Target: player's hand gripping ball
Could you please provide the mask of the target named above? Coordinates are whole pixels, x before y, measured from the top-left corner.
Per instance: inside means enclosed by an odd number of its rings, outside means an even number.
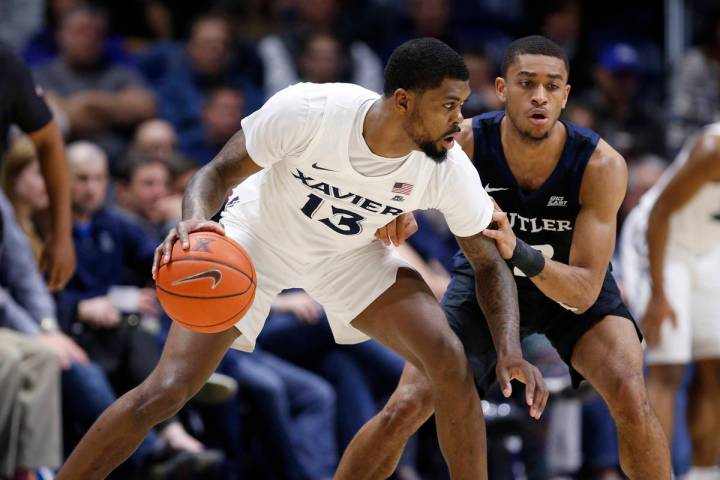
[[[156,277],[157,296],[165,312],[174,320],[192,331],[210,333],[223,331],[231,327],[240,320],[252,305],[256,288],[256,272],[248,253],[237,243],[228,237],[211,232],[197,231],[189,234],[190,249],[184,251],[179,241],[174,242],[169,263],[160,263]]]

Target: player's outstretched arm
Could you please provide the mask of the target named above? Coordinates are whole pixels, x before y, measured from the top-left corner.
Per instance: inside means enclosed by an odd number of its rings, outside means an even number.
[[[498,356],[496,373],[503,394],[507,397],[512,393],[511,380],[518,380],[526,384],[526,401],[530,407],[530,413],[535,419],[540,417],[548,399],[548,392],[541,374],[539,370],[523,359],[520,345],[519,328],[519,310],[516,284],[510,271],[505,262],[501,257],[494,243],[480,234],[469,237],[457,237],[458,243],[474,269],[476,281],[476,295],[478,303],[486,318]]]
[[[213,231],[220,234],[224,234],[224,229],[219,223],[209,220],[221,207],[229,189],[238,184],[263,168],[253,161],[247,151],[244,132],[240,130],[229,140],[215,158],[199,170],[190,181],[183,197],[182,208],[182,221],[170,231],[162,243],[156,248],[152,269],[152,275],[154,279],[161,260],[165,262],[170,261],[170,255],[174,241],[179,240],[184,250],[189,248],[188,234],[194,231]]]
[[[497,212],[492,216],[499,228],[483,232],[486,236],[495,240],[503,257],[529,277],[534,284],[547,296],[576,313],[582,313],[594,304],[599,294],[615,246],[617,213],[625,194],[627,179],[627,169],[624,159],[602,140],[586,167],[580,191],[580,210],[577,216],[568,264],[545,258],[539,251],[515,237],[504,212]]]
[[[658,340],[660,326],[666,318],[675,319],[674,314],[665,294],[664,287],[665,255],[668,236],[670,218],[672,214],[685,206],[706,183],[720,181],[720,136],[707,134],[702,134],[696,141],[686,162],[678,169],[659,195],[649,215],[647,233],[648,252],[652,294],[648,307],[642,320],[643,330],[646,335],[648,343],[653,344]]]

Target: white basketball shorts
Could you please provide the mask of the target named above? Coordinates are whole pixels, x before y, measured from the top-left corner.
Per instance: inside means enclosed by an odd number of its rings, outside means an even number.
[[[393,250],[376,241],[364,247],[346,253],[320,258],[299,257],[291,248],[281,248],[271,239],[262,239],[247,229],[223,218],[226,235],[241,244],[248,252],[256,269],[257,283],[255,298],[252,306],[235,327],[243,334],[233,343],[233,348],[246,351],[253,351],[256,339],[263,327],[274,299],[282,291],[289,288],[302,288],[323,306],[336,342],[343,344],[351,344],[369,340],[368,336],[353,327],[350,323],[396,281],[397,270],[402,267],[413,268]]]
[[[662,324],[659,344],[647,348],[647,364],[685,364],[697,359],[720,358],[720,245],[704,255],[694,254],[669,245],[665,261],[664,284],[666,295],[675,312],[677,323],[675,327],[669,319]],[[621,247],[623,277],[628,306],[636,319],[641,320],[650,297],[650,285],[644,224],[642,217],[632,212],[625,222]]]

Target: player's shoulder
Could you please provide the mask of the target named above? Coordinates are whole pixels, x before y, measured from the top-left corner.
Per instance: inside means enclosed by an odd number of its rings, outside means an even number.
[[[605,182],[610,183],[620,182],[624,185],[627,179],[627,165],[624,157],[604,140],[599,138],[597,145],[585,168],[584,181],[591,181],[601,183]]]
[[[684,167],[689,171],[694,171],[696,176],[702,176],[709,181],[720,181],[720,145],[720,122],[716,122],[705,126],[694,139],[688,141],[689,149]],[[682,159],[682,152],[678,157]]]
[[[297,113],[319,112],[324,110],[329,100],[339,105],[355,105],[365,99],[377,98],[378,94],[359,86],[345,83],[327,83],[323,84],[304,82],[289,86],[275,93],[266,103],[266,107],[280,110],[288,114]]]
[[[582,191],[602,191],[608,193],[617,192],[624,196],[627,182],[627,165],[624,157],[611,146],[601,138],[599,138],[596,147],[588,161],[583,175],[582,186]]]
[[[288,87],[281,91],[286,95],[313,97],[331,97],[341,99],[353,99],[359,97],[372,97],[377,98],[379,94],[358,85],[347,83],[321,83],[301,82]]]

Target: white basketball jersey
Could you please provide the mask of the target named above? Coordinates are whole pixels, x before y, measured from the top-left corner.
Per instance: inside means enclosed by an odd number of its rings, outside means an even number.
[[[703,254],[720,245],[720,183],[712,182],[705,184],[683,208],[672,215],[670,224],[669,245],[678,247],[696,254]],[[666,170],[661,178],[642,198],[638,207],[642,209],[646,220],[655,201],[676,172],[687,160],[698,137],[694,137],[687,141],[671,166]],[[702,133],[720,136],[720,123],[715,123],[705,128]]]
[[[368,152],[368,158],[352,159],[350,152],[359,152],[353,140],[362,142],[362,127],[365,114],[379,97],[375,92],[350,84],[306,84],[292,86],[277,93],[259,110],[242,121],[247,150],[253,160],[265,168],[235,188],[223,214],[223,221],[235,223],[278,247],[312,258],[342,253],[373,242],[376,229],[387,224],[400,213],[421,209],[436,208],[443,213],[452,232],[458,236],[471,236],[485,229],[491,220],[493,206],[483,188],[476,169],[458,145],[449,151],[446,162],[438,163],[419,151],[413,151],[405,159],[386,159],[398,167],[389,173],[378,176],[364,176],[352,164],[362,164],[366,170],[373,160],[382,163],[382,159]]]

